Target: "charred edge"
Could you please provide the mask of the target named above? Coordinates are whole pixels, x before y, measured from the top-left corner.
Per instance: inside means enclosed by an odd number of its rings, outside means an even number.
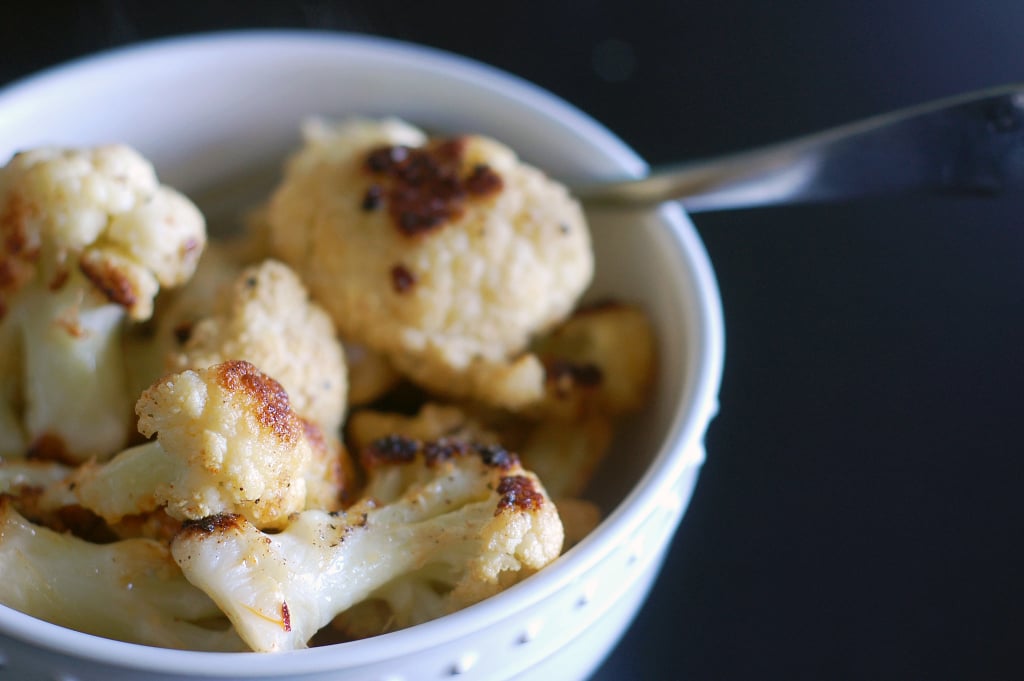
[[[346,519],[347,523],[341,526],[341,531],[338,536],[336,545],[342,543],[350,533],[358,529],[365,528],[368,524],[368,513],[364,512],[359,513],[357,520],[352,520],[351,517],[347,517],[345,511],[338,511],[330,514],[332,517],[341,517]],[[329,526],[332,530],[337,531],[338,527],[333,524]]]
[[[383,188],[378,184],[372,184],[365,192],[361,205],[362,211],[371,212],[377,210],[383,205]]]
[[[68,532],[75,536],[97,544],[106,544],[116,541],[120,538],[114,530],[98,515],[92,511],[80,505],[75,504],[59,508],[56,512],[58,529]]]
[[[369,466],[393,463],[407,463],[413,461],[421,446],[419,441],[396,434],[392,434],[373,441],[363,452],[363,464]]]
[[[503,179],[491,168],[485,164],[477,164],[465,181],[466,188],[469,193],[476,196],[487,196],[498,193],[503,188],[504,184]]]
[[[191,338],[194,328],[194,322],[186,321],[173,326],[172,333],[177,343],[184,346]]]
[[[424,443],[423,450],[426,462],[428,466],[434,466],[455,457],[463,456],[471,451],[470,443],[457,439],[443,438],[436,440]]]
[[[392,285],[393,289],[398,293],[404,293],[411,289],[416,284],[417,280],[415,276],[408,268],[401,264],[397,264],[391,268],[390,273]]]
[[[539,491],[531,478],[523,475],[516,475],[503,477],[498,486],[497,491],[500,496],[495,513],[496,516],[505,511],[538,511],[544,504],[544,495]]]
[[[53,461],[71,465],[77,465],[77,461],[71,455],[64,439],[58,435],[51,433],[43,433],[28,446],[26,457],[31,460]]]
[[[286,601],[282,601],[281,608],[281,619],[283,628],[285,632],[291,632],[291,626],[290,613],[288,605]]]
[[[244,521],[241,515],[232,513],[221,513],[198,519],[189,519],[182,522],[180,533],[187,533],[191,535],[208,535],[220,533],[240,527]]]
[[[461,177],[466,140],[461,138],[440,139],[420,149],[403,146],[384,146],[371,149],[366,155],[363,166],[366,171],[386,182],[372,184],[363,197],[361,206],[366,211],[376,210],[386,202],[391,219],[402,234],[414,236],[434,231],[446,223],[458,220],[464,214],[466,198],[488,196],[501,190],[504,184],[501,177],[485,164],[477,164],[465,178]]]
[[[284,442],[294,442],[302,433],[302,426],[298,418],[291,409],[287,393],[277,381],[263,373],[252,364],[242,360],[230,360],[215,367],[218,383],[226,390],[233,393],[241,392],[248,396],[252,402],[257,420]]]
[[[616,310],[625,309],[627,306],[620,301],[608,298],[604,298],[587,303],[578,307],[572,316],[576,317]]]
[[[558,358],[544,360],[545,376],[545,381],[553,386],[556,392],[560,394],[568,393],[575,387],[591,388],[600,386],[603,381],[603,373],[599,366],[592,363],[580,363]]]
[[[507,450],[499,445],[483,445],[477,444],[475,448],[481,459],[487,466],[506,470],[519,464],[519,459],[516,454]]]
[[[111,302],[127,308],[133,307],[138,301],[136,293],[129,278],[122,272],[110,264],[102,262],[98,263],[84,258],[79,260],[79,268],[88,280]]]

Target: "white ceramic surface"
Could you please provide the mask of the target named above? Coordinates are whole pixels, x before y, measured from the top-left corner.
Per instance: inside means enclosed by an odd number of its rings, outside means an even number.
[[[655,318],[660,340],[661,370],[654,406],[621,435],[624,452],[612,453],[593,493],[609,514],[594,533],[541,573],[487,601],[437,621],[369,640],[283,654],[215,654],[165,650],[105,640],[56,627],[0,606],[0,679],[63,681],[150,679],[262,679],[267,678],[398,681],[456,677],[466,679],[585,678],[618,640],[645,597],[688,502],[704,455],[703,435],[716,410],[723,352],[722,312],[712,269],[694,228],[678,206],[667,206],[643,215],[591,215],[597,254],[597,277],[590,296],[614,295],[643,303]],[[300,121],[308,115],[391,114],[437,130],[483,132],[507,142],[525,159],[557,176],[588,177],[639,174],[645,165],[606,129],[560,100],[514,77],[451,55],[389,41],[347,35],[298,32],[245,32],[181,38],[112,52],[45,72],[0,91],[0,159],[20,149],[46,143],[82,145],[119,140],[133,145],[154,162],[163,180],[190,194],[278,158],[297,141]]]

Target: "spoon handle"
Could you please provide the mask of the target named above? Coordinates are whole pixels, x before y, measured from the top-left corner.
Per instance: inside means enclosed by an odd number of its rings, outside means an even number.
[[[639,207],[679,198],[689,212],[736,209],[770,205],[844,200],[888,194],[913,194],[991,196],[1024,183],[1024,85],[1014,84],[963,94],[872,117],[788,141],[730,155],[654,169],[646,178],[577,186],[572,189],[587,206]]]

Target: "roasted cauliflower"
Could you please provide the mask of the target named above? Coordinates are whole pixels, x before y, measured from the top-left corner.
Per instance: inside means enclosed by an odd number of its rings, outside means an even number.
[[[156,439],[124,451],[105,463],[84,463],[66,478],[43,489],[36,507],[43,513],[77,505],[114,524],[126,517],[163,509],[176,520],[198,519],[217,513],[238,513],[260,528],[284,527],[290,514],[304,510],[312,497],[318,507],[334,508],[344,482],[338,480],[319,429],[312,428],[291,410],[288,396],[277,382],[245,361],[231,361],[203,369],[182,371],[159,380],[138,400],[139,429],[146,437],[156,435]]]
[[[304,648],[312,636],[340,613],[369,598],[389,603],[396,626],[415,624],[476,602],[495,593],[553,561],[562,549],[563,533],[557,510],[534,475],[522,469],[516,457],[499,447],[470,445],[459,441],[420,442],[394,436],[380,441],[363,456],[370,477],[364,498],[343,512],[307,511],[299,514],[279,533],[265,534],[239,515],[223,514],[187,523],[172,542],[171,551],[187,578],[217,602],[246,643],[259,652]]]
[[[301,274],[315,299],[329,311],[343,337],[384,355],[400,372],[431,391],[450,397],[476,399],[517,410],[542,398],[544,371],[536,357],[523,353],[532,337],[557,323],[569,313],[592,278],[593,258],[588,227],[579,206],[562,186],[520,161],[510,149],[491,139],[472,135],[450,139],[428,140],[422,132],[396,120],[376,121],[353,119],[334,126],[315,121],[305,129],[305,146],[289,161],[283,182],[272,196],[267,212],[272,250]]]
[[[280,382],[288,395],[292,409],[303,418],[313,421],[327,433],[337,433],[344,418],[347,389],[347,374],[344,350],[336,335],[333,323],[321,307],[311,302],[304,286],[294,271],[279,261],[268,260],[243,269],[230,285],[222,290],[212,311],[190,325],[176,329],[184,341],[180,351],[171,355],[171,369],[202,368],[229,360],[245,360]]]
[[[204,219],[186,198],[159,183],[150,164],[130,148],[40,149],[16,155],[0,172],[0,568],[0,602],[62,626],[142,644],[198,650],[282,651],[374,635],[426,622],[488,598],[551,563],[600,522],[601,510],[581,495],[611,444],[618,418],[645,406],[656,374],[654,331],[642,309],[617,303],[576,307],[594,272],[590,236],[582,211],[563,186],[522,162],[504,144],[476,135],[432,139],[402,121],[353,119],[338,124],[311,121],[276,190],[250,214],[245,235],[207,240]]]
[[[238,651],[246,648],[213,602],[207,596],[184,579],[165,544],[146,539],[133,539],[100,545],[29,523],[14,508],[10,499],[0,496],[0,561],[6,577],[0,581],[0,603],[41,619],[91,634],[154,646],[206,651]]]
[[[533,349],[545,366],[545,399],[532,409],[538,417],[574,421],[591,417],[612,418],[637,411],[649,401],[654,382],[657,359],[654,330],[647,314],[637,306],[618,302],[607,301],[580,308],[561,324],[536,340]]]
[[[76,462],[106,457],[123,447],[131,431],[131,396],[120,345],[125,323],[149,318],[158,289],[179,285],[191,276],[206,240],[204,219],[194,205],[180,193],[160,184],[150,163],[127,146],[116,145],[82,149],[42,148],[16,154],[0,172],[0,374],[0,456],[17,457],[27,454]]]

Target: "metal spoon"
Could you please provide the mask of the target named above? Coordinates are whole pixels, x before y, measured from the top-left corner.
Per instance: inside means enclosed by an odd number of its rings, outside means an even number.
[[[994,195],[1024,183],[1024,85],[1012,84],[946,98],[876,116],[792,140],[721,157],[694,161],[653,169],[645,178],[592,183],[571,187],[587,206],[616,207],[643,207],[678,198],[689,212],[848,199],[872,195],[903,193],[982,196]]]
[[[568,184],[575,195],[591,208],[641,208],[671,200],[680,200],[688,211],[695,212],[850,199],[874,195],[902,193],[991,196],[1024,183],[1024,84],[1014,84],[958,95],[883,114],[802,137],[735,154],[655,168],[645,178]],[[253,167],[192,196],[210,220],[232,222],[242,208],[248,208],[267,195],[280,176],[278,161]]]

